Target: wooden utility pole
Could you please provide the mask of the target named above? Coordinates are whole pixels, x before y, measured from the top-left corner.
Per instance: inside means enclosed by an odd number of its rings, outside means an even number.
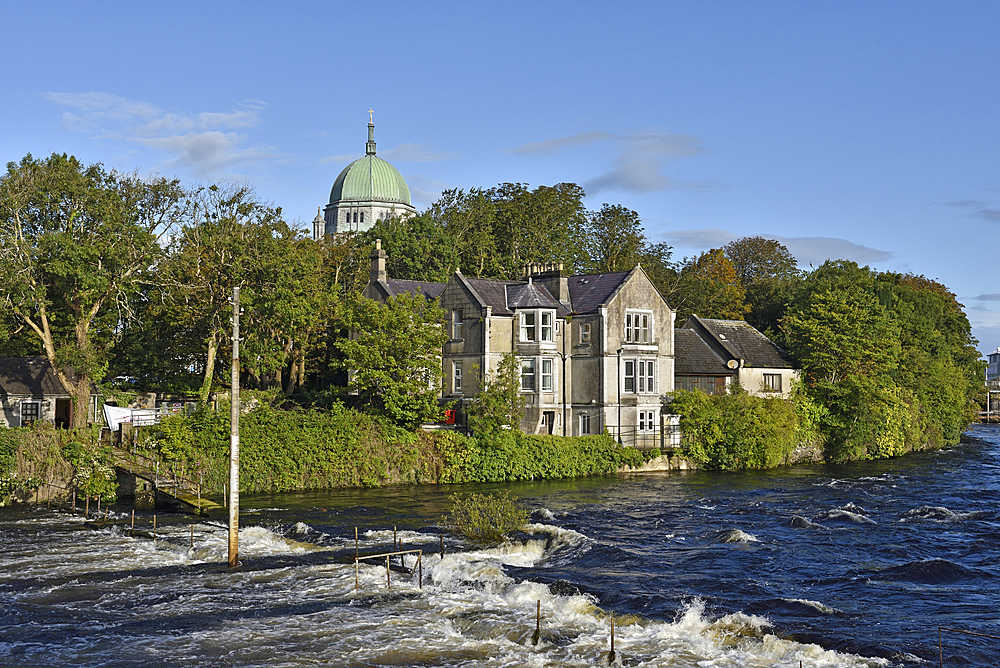
[[[230,568],[235,568],[238,564],[239,501],[239,418],[240,414],[239,387],[239,347],[240,335],[239,322],[240,312],[239,287],[233,287],[233,313],[231,399],[231,431],[229,481],[229,534],[228,563]]]

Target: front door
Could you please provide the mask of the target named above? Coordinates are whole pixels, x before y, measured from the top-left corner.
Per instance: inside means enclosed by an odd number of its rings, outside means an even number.
[[[543,432],[549,434],[553,433],[554,426],[555,412],[553,411],[543,411],[542,420]]]

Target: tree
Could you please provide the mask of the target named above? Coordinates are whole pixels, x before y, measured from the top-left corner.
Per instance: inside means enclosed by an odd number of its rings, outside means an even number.
[[[900,454],[914,445],[912,431],[913,405],[893,380],[900,358],[900,327],[878,296],[874,272],[847,261],[828,261],[806,278],[792,307],[781,323],[789,333],[791,351],[803,369],[804,379],[811,396],[828,409],[823,428],[830,450],[827,454],[836,460],[848,460]]]
[[[780,338],[779,320],[785,313],[797,287],[801,280],[801,275],[797,268],[797,262],[785,246],[774,240],[755,236],[734,240],[722,248],[726,256],[732,262],[738,278],[746,293],[746,302],[749,309],[746,315],[747,322],[773,339]]]
[[[426,213],[402,218],[391,218],[379,221],[373,227],[359,235],[359,243],[372,248],[376,239],[380,239],[388,255],[387,274],[394,279],[446,282],[459,265],[460,257],[455,237],[437,221]]]
[[[9,163],[0,185],[0,300],[13,316],[37,337],[62,386],[74,398],[74,425],[86,424],[92,382],[102,380],[112,350],[124,324],[133,317],[133,299],[146,273],[161,254],[161,242],[182,216],[184,194],[177,181],[160,178],[141,179],[135,174],[127,175],[105,170],[100,163],[85,167],[76,158],[55,154],[42,161],[26,155],[19,163]],[[69,365],[76,370],[76,382],[72,382],[64,370]]]
[[[707,318],[731,319],[742,320],[749,309],[745,303],[746,292],[739,280],[734,266],[720,249],[713,249],[685,262],[681,270],[675,295],[675,309],[678,314],[678,321],[683,322],[691,313]]]
[[[645,259],[648,245],[638,213],[620,205],[612,205],[605,203],[599,211],[587,213],[587,222],[584,232],[583,248],[589,261],[586,271],[600,273],[629,271]]]
[[[421,295],[401,293],[383,304],[356,294],[350,295],[338,305],[337,313],[344,328],[350,331],[350,337],[337,341],[336,345],[343,356],[342,365],[349,373],[348,389],[358,395],[361,404],[370,412],[388,417],[401,426],[414,428],[427,421],[440,419],[442,412],[437,400],[441,376],[441,350],[447,338],[443,325],[444,313],[434,302]]]
[[[495,374],[485,374],[482,388],[467,408],[470,429],[474,433],[504,429],[517,429],[523,416],[524,406],[524,398],[520,390],[520,360],[512,353],[505,353],[498,364]]]

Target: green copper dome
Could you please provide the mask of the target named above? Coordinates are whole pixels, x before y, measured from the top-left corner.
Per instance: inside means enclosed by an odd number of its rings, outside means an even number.
[[[390,164],[375,155],[375,143],[373,137],[374,124],[370,122],[366,156],[352,162],[339,174],[331,190],[330,203],[345,202],[378,202],[411,205],[409,189],[402,175]]]

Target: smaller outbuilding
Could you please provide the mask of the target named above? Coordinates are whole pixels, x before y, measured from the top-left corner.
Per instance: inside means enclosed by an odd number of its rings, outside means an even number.
[[[754,395],[788,397],[792,382],[799,378],[801,372],[794,365],[788,353],[745,321],[700,318],[693,314],[675,333],[675,389],[700,390],[709,393],[724,393],[733,381],[738,381],[744,389]]]
[[[52,366],[46,357],[0,357],[0,427],[16,427],[27,426],[39,421],[52,423],[59,428],[73,427],[73,400],[58,379]],[[96,409],[97,395],[92,389],[88,414],[93,415]],[[77,381],[73,368],[67,368],[66,372],[71,382]]]

